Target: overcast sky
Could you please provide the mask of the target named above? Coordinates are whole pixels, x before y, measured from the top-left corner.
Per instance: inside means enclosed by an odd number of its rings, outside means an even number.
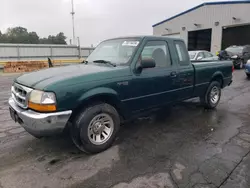
[[[150,35],[152,34],[152,25],[165,19],[202,3],[217,0],[135,0],[75,0],[75,14],[76,35],[80,37],[82,46],[89,46],[92,44],[97,45],[101,40],[114,37],[128,35],[139,35],[143,34]],[[30,31],[35,31],[42,37],[59,33],[60,32],[64,32],[68,39],[72,38],[72,25],[70,12],[71,10],[71,0],[0,0],[1,5],[0,18],[0,30],[5,31],[7,27],[21,26],[25,27]]]

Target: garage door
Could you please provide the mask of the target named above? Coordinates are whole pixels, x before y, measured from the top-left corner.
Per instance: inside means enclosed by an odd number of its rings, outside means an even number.
[[[250,30],[250,25],[244,25],[242,26],[237,26],[233,27],[223,28],[222,39],[222,49],[224,49],[232,45],[250,45],[250,34],[249,36]]]
[[[178,34],[165,35],[166,37],[175,38],[181,38],[180,33],[176,33]]]

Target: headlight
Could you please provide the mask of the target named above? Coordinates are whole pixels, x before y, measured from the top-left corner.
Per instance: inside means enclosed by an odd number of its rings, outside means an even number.
[[[46,112],[56,111],[56,97],[54,93],[50,92],[46,92],[37,90],[33,90],[30,95],[28,104],[29,108],[30,108],[37,111]]]

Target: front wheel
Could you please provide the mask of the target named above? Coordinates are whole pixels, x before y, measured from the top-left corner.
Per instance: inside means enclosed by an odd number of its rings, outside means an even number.
[[[108,104],[104,103],[98,103],[100,104],[91,105],[81,112],[79,114],[75,119],[71,128],[71,137],[75,145],[82,151],[89,153],[98,153],[105,150],[110,147],[113,143],[120,126],[120,118],[118,113],[115,108]]]
[[[203,96],[200,98],[205,108],[209,109],[213,109],[216,108],[220,100],[221,94],[221,86],[219,82],[218,81],[214,81],[212,82],[211,82],[205,94],[205,96]]]

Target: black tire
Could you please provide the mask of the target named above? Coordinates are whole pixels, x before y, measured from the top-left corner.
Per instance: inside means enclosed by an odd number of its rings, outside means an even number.
[[[246,74],[248,78],[250,78],[250,74]]]
[[[217,81],[212,81],[208,87],[206,92],[204,96],[200,97],[200,100],[203,105],[206,109],[212,109],[216,108],[220,100],[221,94],[221,84]],[[216,89],[218,92],[218,99],[217,97],[215,101],[214,98],[210,95],[212,95],[212,91],[213,93]]]
[[[76,116],[72,123],[71,130],[71,137],[75,145],[82,151],[89,154],[92,154],[101,152],[109,148],[113,143],[115,139],[120,126],[120,117],[118,113],[114,107],[108,104],[104,103],[96,103],[86,108]],[[100,114],[106,114],[110,117],[111,117],[113,124],[113,130],[106,142],[102,144],[99,145],[93,144],[88,134],[90,123],[93,119],[94,118]]]

